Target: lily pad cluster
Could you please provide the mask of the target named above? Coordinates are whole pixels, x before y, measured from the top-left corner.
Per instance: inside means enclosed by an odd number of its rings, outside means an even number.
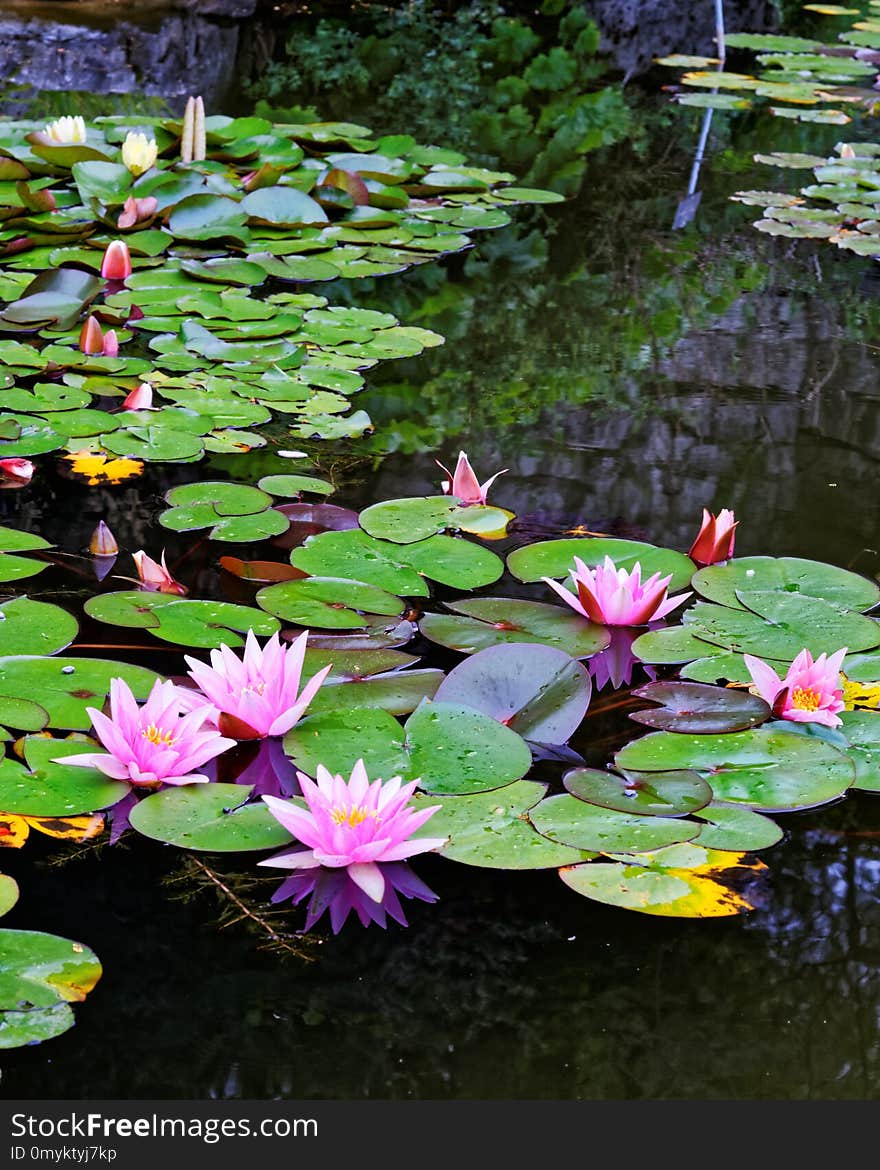
[[[830,44],[813,38],[776,34],[728,33],[725,38],[728,59],[675,55],[658,59],[659,64],[682,70],[676,100],[679,105],[726,110],[742,110],[768,104],[774,115],[805,122],[840,125],[851,122],[850,110],[873,112],[878,97],[871,85],[877,71],[875,55],[880,48],[880,10],[873,6],[868,20],[859,20]],[[731,66],[731,57],[739,58],[739,51],[756,52],[756,68],[747,74]],[[857,9],[833,11],[834,5],[826,10],[823,15],[860,15]]]
[[[880,622],[864,613],[880,604],[880,589],[875,583],[852,572],[822,563],[798,558],[748,557],[698,570],[692,578],[692,586],[703,598],[684,613],[681,625],[643,634],[633,645],[633,652],[644,662],[659,664],[682,664],[681,677],[704,682],[726,681],[744,683],[750,679],[742,657],[747,652],[779,665],[789,663],[805,647],[815,656],[846,646],[853,652],[873,650],[880,644]]]
[[[6,394],[0,419],[0,455],[28,456],[61,449],[141,460],[189,462],[207,453],[245,451],[264,442],[251,428],[283,413],[295,435],[334,438],[361,435],[371,424],[363,411],[349,412],[349,397],[363,385],[362,371],[387,358],[411,356],[443,339],[428,330],[403,326],[390,314],[333,306],[304,285],[396,273],[471,246],[471,232],[504,227],[515,204],[559,201],[555,194],[515,186],[515,175],[468,166],[463,156],[398,135],[375,139],[367,128],[349,123],[273,124],[264,118],[207,117],[205,159],[181,162],[182,123],[177,119],[99,118],[80,142],[60,144],[33,122],[7,121],[0,129],[0,383]],[[133,128],[155,139],[159,157],[143,174],[126,166],[121,146]],[[86,313],[117,336],[119,354],[82,353],[78,336]],[[99,274],[106,246],[119,238],[128,245],[133,272],[120,280],[104,281]],[[121,400],[146,380],[160,402],[147,410],[121,410]]]
[[[779,153],[756,156],[756,161],[779,168],[812,171],[814,181],[791,193],[770,191],[740,191],[730,197],[734,200],[763,208],[763,217],[754,223],[755,227],[766,234],[788,238],[822,240],[860,256],[880,258],[880,144],[868,142],[840,142],[832,157]]]
[[[296,770],[314,777],[319,765],[344,776],[362,759],[370,776],[418,782],[415,804],[439,807],[418,834],[442,839],[441,856],[479,869],[557,869],[566,887],[594,900],[657,915],[700,917],[739,914],[757,905],[765,864],[751,856],[778,843],[784,830],[774,817],[841,799],[852,788],[880,792],[880,709],[869,705],[880,676],[880,591],[875,582],[837,566],[799,558],[743,557],[701,568],[678,550],[596,535],[521,543],[512,512],[447,496],[386,501],[352,514],[349,527],[327,513],[327,527],[294,545],[287,565],[277,559],[229,564],[238,588],[253,589],[253,604],[131,590],[98,594],[84,603],[88,617],[190,648],[242,647],[245,632],[291,639],[309,630],[303,680],[330,665],[332,670],[297,723],[241,771],[219,758],[209,783],[142,794],[90,767],[56,763],[59,758],[93,750],[87,706],[102,707],[112,677],[122,677],[142,700],[158,676],[142,668],[59,654],[76,633],[43,602],[26,598],[5,604],[41,606],[31,624],[53,640],[42,654],[27,646],[0,659],[0,718],[10,745],[0,771],[0,805],[7,820],[59,821],[61,837],[91,815],[183,849],[228,855],[257,853],[293,842],[260,798],[266,793],[296,798]],[[690,587],[694,594],[677,623],[657,622],[642,632],[598,625],[549,598],[544,578],[565,579],[576,558],[594,567],[610,556],[617,565],[670,576],[670,592]],[[302,493],[331,487],[313,476],[264,476],[257,485],[201,482],[170,490],[162,523],[177,531],[207,531],[208,540],[277,540],[271,514]],[[834,730],[777,719],[768,703],[749,691],[743,653],[757,654],[781,672],[800,650],[829,654],[847,645],[858,695]],[[645,662],[662,678],[624,687],[625,728],[604,767],[593,749],[595,693],[611,676],[597,666],[621,638],[636,671]],[[534,591],[534,598],[508,596],[504,574]],[[506,560],[489,546],[510,526]],[[442,648],[441,668],[429,656],[432,643]]]

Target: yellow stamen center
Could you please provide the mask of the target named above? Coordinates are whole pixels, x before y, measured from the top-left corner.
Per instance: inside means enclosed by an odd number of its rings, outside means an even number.
[[[259,695],[263,695],[266,684],[262,681],[257,683],[244,685],[241,690],[241,695],[249,693],[255,693]]]
[[[155,724],[151,724],[146,728],[142,729],[141,735],[153,744],[159,746],[171,746],[177,741],[171,732],[160,730]]]
[[[356,827],[369,817],[374,819],[378,824],[379,818],[377,812],[365,809],[361,806],[334,807],[331,813],[331,818],[336,825],[346,825],[352,828]]]
[[[802,688],[798,687],[793,690],[791,698],[792,706],[797,709],[811,712],[819,709],[821,700],[821,695],[816,691],[811,688]]]

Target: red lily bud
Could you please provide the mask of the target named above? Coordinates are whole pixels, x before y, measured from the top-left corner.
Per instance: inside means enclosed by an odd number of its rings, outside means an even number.
[[[699,533],[690,549],[688,554],[695,563],[701,566],[706,566],[730,559],[734,552],[736,522],[733,511],[726,509],[721,510],[717,517],[704,508],[702,525]]]

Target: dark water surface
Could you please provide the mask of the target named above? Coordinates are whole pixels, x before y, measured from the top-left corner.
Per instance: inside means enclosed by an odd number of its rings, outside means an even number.
[[[58,865],[58,849],[40,837],[2,860],[22,884],[22,899],[3,925],[60,933],[94,947],[105,974],[64,1037],[0,1055],[0,1094],[20,1098],[224,1098],[875,1099],[880,1088],[880,799],[857,793],[831,807],[780,817],[787,840],[762,856],[770,870],[759,908],[745,918],[696,921],[654,918],[590,903],[563,886],[554,872],[510,874],[466,868],[429,855],[416,861],[417,872],[441,895],[436,906],[412,905],[409,930],[348,927],[319,944],[309,965],[261,949],[261,936],[238,925],[219,928],[217,900],[188,881],[168,886],[181,854],[138,838]],[[580,201],[478,240],[469,258],[376,283],[320,288],[331,298],[392,308],[403,320],[445,333],[445,347],[376,369],[361,402],[377,423],[367,444],[308,448],[340,485],[333,502],[350,506],[437,490],[436,456],[449,463],[462,445],[484,475],[508,466],[494,493],[530,535],[582,524],[681,548],[690,545],[703,507],[734,507],[741,523],[737,552],[816,557],[874,576],[880,571],[880,385],[880,282],[870,262],[838,255],[832,247],[761,238],[748,224],[757,215],[725,198],[733,189],[796,181],[750,165],[756,149],[831,149],[837,132],[745,119],[720,123],[698,222],[682,234],[668,230],[689,166],[680,129],[639,158],[623,148],[596,161]],[[188,547],[154,522],[168,483],[225,474],[250,482],[278,459],[259,453],[151,473],[133,484],[90,491],[59,478],[45,459],[28,491],[0,493],[0,522],[37,530],[69,553],[80,552],[98,518],[107,519],[127,548],[167,549],[195,596],[235,596],[216,570],[217,547]],[[576,746],[601,762],[639,729],[612,710],[588,723]],[[62,568],[40,579],[49,599],[75,601],[83,580]],[[131,659],[169,671],[169,653]],[[871,137],[871,125],[845,133]]]

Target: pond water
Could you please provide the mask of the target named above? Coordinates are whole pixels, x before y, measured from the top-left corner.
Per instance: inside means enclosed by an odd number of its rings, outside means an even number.
[[[2,860],[23,887],[21,901],[3,924],[79,938],[98,951],[105,973],[65,1036],[0,1057],[0,1094],[16,1098],[639,1099],[874,1099],[879,1089],[880,799],[857,792],[830,806],[780,817],[786,840],[762,856],[770,868],[756,910],[742,917],[689,921],[629,913],[577,897],[550,872],[493,872],[420,857],[417,871],[440,896],[436,905],[408,904],[409,929],[347,928],[320,941],[309,964],[265,948],[265,934],[220,922],[217,896],[182,873],[178,851],[133,837],[59,864],[53,843],[40,838]],[[365,444],[307,444],[320,469],[334,475],[336,503],[358,509],[376,500],[436,492],[439,470],[464,446],[481,472],[507,467],[494,498],[516,510],[519,524],[501,550],[517,544],[517,533],[554,535],[577,526],[684,549],[693,540],[702,507],[732,507],[741,521],[736,552],[803,556],[880,576],[879,280],[873,263],[818,245],[761,237],[749,226],[755,211],[727,200],[734,189],[768,184],[750,158],[759,149],[830,151],[840,131],[722,114],[696,220],[684,233],[669,229],[690,168],[687,133],[667,128],[642,156],[620,146],[593,166],[578,201],[520,216],[512,227],[478,235],[473,253],[396,277],[328,286],[331,299],[380,308],[447,336],[445,346],[372,370],[361,404],[376,424]],[[210,550],[155,525],[168,483],[227,474],[248,483],[265,472],[260,452],[151,472],[117,488],[74,488],[44,461],[29,490],[0,492],[0,522],[38,532],[69,552],[79,551],[102,516],[130,548],[168,546],[168,560],[200,596],[230,596]],[[620,704],[598,697],[596,716],[572,745],[595,767],[640,730]],[[81,587],[68,568],[41,577],[42,596],[62,602]],[[158,651],[129,659],[162,670],[169,660]],[[697,113],[685,119],[696,142]]]

